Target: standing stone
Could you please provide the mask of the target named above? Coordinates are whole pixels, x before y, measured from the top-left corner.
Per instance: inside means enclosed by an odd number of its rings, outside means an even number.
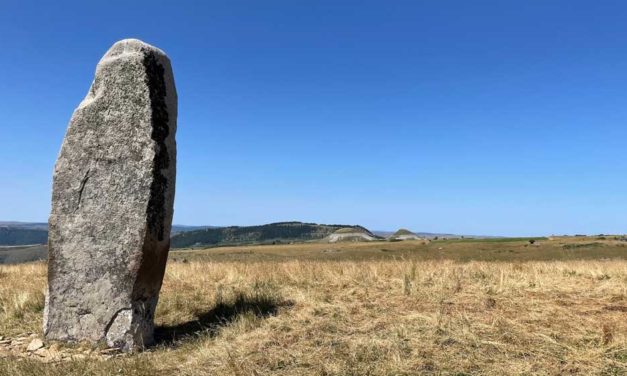
[[[129,39],[115,43],[100,61],[90,91],[72,115],[54,171],[51,215],[49,219],[49,256],[48,291],[44,316],[44,332],[48,340],[106,342],[109,346],[132,350],[153,343],[153,319],[164,274],[169,248],[175,186],[177,97],[170,61],[163,51],[137,40]]]

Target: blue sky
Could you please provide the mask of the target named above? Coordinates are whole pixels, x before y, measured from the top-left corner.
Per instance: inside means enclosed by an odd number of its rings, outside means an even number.
[[[36,2],[0,1],[0,182],[0,220],[46,221],[49,212],[52,169],[71,113],[88,91],[97,61],[115,41],[133,36],[164,49],[172,59],[179,97],[178,168],[175,222],[180,224],[243,225],[288,220],[367,225],[370,229],[410,228],[417,231],[504,235],[524,235],[574,233],[625,233],[627,224],[627,3],[618,1],[298,1],[114,2]]]

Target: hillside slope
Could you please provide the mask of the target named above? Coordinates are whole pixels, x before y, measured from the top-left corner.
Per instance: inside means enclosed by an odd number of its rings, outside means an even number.
[[[171,248],[182,248],[194,246],[221,245],[252,244],[293,241],[303,241],[323,239],[325,237],[342,228],[349,227],[354,227],[363,228],[359,226],[335,225],[330,225],[310,223],[292,222],[280,222],[270,224],[255,226],[235,226],[219,228],[209,228],[201,230],[180,233],[172,237],[171,242]]]
[[[0,246],[0,265],[7,264],[16,264],[34,261],[47,260],[47,245],[28,245],[26,246]]]
[[[34,223],[7,221],[0,221],[0,246],[17,246],[43,244],[47,244],[48,228],[48,224],[38,222]],[[182,232],[201,230],[212,226],[193,226],[179,225],[173,224],[171,232],[172,236]]]
[[[342,242],[352,242],[371,241],[381,239],[363,227],[349,227],[347,228],[342,228],[329,235],[325,240],[331,243]]]
[[[19,245],[26,245],[43,244],[47,243],[47,238],[48,232],[44,229],[40,229],[4,226],[0,226],[0,245],[12,246]]]

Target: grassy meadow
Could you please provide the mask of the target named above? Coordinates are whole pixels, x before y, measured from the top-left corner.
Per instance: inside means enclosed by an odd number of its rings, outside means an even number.
[[[83,356],[49,363],[34,358],[0,353],[0,375],[403,375],[627,375],[627,242],[606,238],[576,238],[538,239],[532,244],[526,239],[450,240],[425,243],[417,241],[327,244],[313,243],[270,246],[229,247],[171,252],[156,317],[157,345],[144,352],[105,359],[84,343],[66,347],[62,351],[79,352]],[[0,266],[0,336],[9,338],[26,333],[40,333],[47,266],[43,263]]]

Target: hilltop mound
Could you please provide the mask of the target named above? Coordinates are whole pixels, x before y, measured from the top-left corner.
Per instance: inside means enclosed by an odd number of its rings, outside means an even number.
[[[327,241],[332,243],[337,242],[360,241],[369,241],[376,240],[379,238],[366,229],[360,226],[349,227],[341,228],[336,231],[332,234],[328,236]]]
[[[268,244],[295,241],[306,241],[322,239],[340,229],[350,227],[345,225],[330,225],[310,223],[294,222],[281,222],[255,226],[235,226],[219,228],[210,228],[182,233],[177,234],[171,238],[171,246],[174,248],[182,248],[196,246],[235,245],[250,244]]]
[[[350,226],[352,227],[348,227],[340,228],[333,233],[338,234],[354,233],[357,232],[372,235],[368,230],[360,226]]]
[[[400,229],[394,233],[393,236],[411,235],[415,236],[416,234],[406,229]]]
[[[406,229],[399,229],[399,230],[389,237],[388,240],[394,241],[413,240],[425,240],[427,239],[421,237],[414,233]]]

